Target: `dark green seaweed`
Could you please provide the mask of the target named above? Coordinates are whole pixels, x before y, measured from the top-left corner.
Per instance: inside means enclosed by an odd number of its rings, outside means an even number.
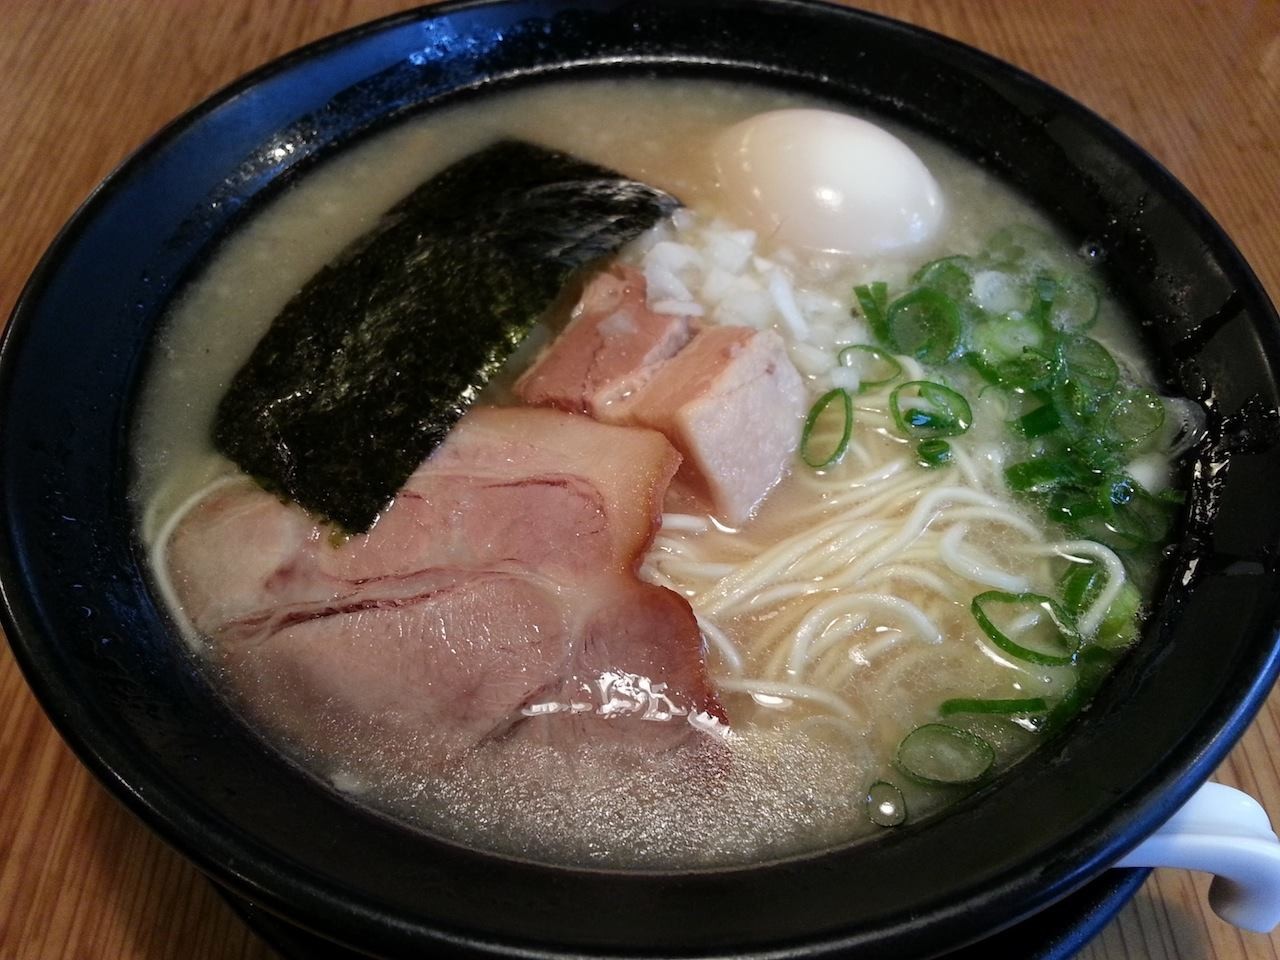
[[[411,474],[465,412],[473,398],[561,292],[574,270],[617,250],[679,205],[673,197],[602,167],[527,143],[503,140],[456,163],[415,190],[315,276],[286,305],[233,380],[218,409],[213,431],[215,446],[266,488],[355,533],[368,528]]]

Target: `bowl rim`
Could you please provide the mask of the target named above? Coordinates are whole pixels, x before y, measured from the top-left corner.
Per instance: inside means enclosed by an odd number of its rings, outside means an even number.
[[[8,535],[0,539],[0,620],[20,668],[51,721],[84,764],[153,829],[215,879],[285,913],[297,904],[271,888],[288,873],[269,869],[267,878],[231,864],[254,861],[254,849],[245,854],[241,836],[220,836],[172,797],[145,790],[121,776],[116,762],[84,730],[88,719],[42,669],[38,646],[45,643],[20,591],[10,585],[21,583],[22,558],[13,556]],[[524,0],[448,0],[444,3],[396,13],[319,39],[264,64],[223,87],[160,129],[130,154],[89,195],[54,238],[19,295],[0,342],[0,397],[8,395],[26,332],[39,301],[71,247],[102,206],[156,153],[205,117],[265,81],[364,38],[406,25],[479,8],[521,6]],[[1210,736],[1199,738],[1181,770],[1169,770],[1145,787],[1146,806],[1117,816],[1124,827],[1101,839],[1094,830],[1079,868],[1038,897],[1040,907],[1080,885],[1083,876],[1121,855],[1176,810],[1223,757],[1259,709],[1280,668],[1274,623],[1270,648],[1252,682],[1232,704],[1219,710]],[[1218,253],[1261,294],[1262,312],[1277,322],[1259,282],[1239,252],[1200,204],[1146,151],[1080,103],[1022,70],[956,40],[882,16],[814,0],[751,0],[750,5],[799,9],[824,9],[923,37],[1008,76],[1012,81],[1056,98],[1093,122],[1098,133],[1110,138],[1178,192],[1184,213],[1198,220],[1197,230],[1213,234]],[[332,910],[349,911],[363,921],[397,925],[397,918],[347,899],[335,899],[335,890],[318,887],[307,892],[313,907],[305,913],[315,919]],[[436,937],[459,946],[478,946],[520,956],[548,956],[557,954],[469,936],[454,937],[436,930]],[[843,949],[861,941],[833,937],[823,945],[828,949]],[[790,948],[755,950],[755,956],[787,956]],[[619,0],[608,0],[588,5],[610,9],[625,5]],[[293,887],[308,886],[305,878],[292,877]]]

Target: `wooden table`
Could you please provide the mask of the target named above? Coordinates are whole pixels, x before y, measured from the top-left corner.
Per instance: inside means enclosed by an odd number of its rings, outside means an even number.
[[[25,279],[57,229],[94,185],[159,126],[251,67],[322,35],[413,5],[398,0],[0,0],[0,317],[7,317]],[[1280,4],[1273,0],[1127,0],[1055,0],[1033,4],[1008,0],[874,0],[873,9],[932,28],[1010,60],[1069,92],[1128,132],[1195,192],[1236,240],[1274,297],[1280,293]],[[0,654],[0,957],[222,960],[272,957],[273,953],[232,915],[202,876],[153,837],[88,776],[56,735],[29,693],[5,645]],[[1271,958],[1280,956],[1280,936],[1241,934],[1208,912],[1205,877],[1160,871],[1083,956],[1097,960],[1125,958]],[[1280,699],[1277,693],[1216,776],[1253,793],[1280,819],[1280,779],[1271,751],[1280,749]]]

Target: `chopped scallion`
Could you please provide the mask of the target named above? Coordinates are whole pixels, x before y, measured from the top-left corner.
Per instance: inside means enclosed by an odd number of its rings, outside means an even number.
[[[920,441],[917,447],[918,458],[921,465],[927,468],[935,468],[944,466],[952,461],[952,450],[950,445],[946,440],[935,438]]]
[[[1018,429],[1025,437],[1032,439],[1048,434],[1059,428],[1062,424],[1060,416],[1054,404],[1045,404],[1018,418],[1017,423]]]
[[[1020,267],[1027,258],[1036,252],[1051,249],[1054,245],[1052,238],[1040,228],[1025,224],[1015,224],[999,229],[988,239],[984,253],[984,259],[998,265]]]
[[[1047,253],[1055,243],[1035,226],[1015,225],[996,232],[977,256],[951,255],[927,263],[915,273],[908,288],[891,301],[884,283],[856,287],[855,297],[881,347],[944,369],[958,360],[967,368],[940,375],[960,386],[980,380],[1006,394],[1014,413],[1009,425],[1024,442],[1022,460],[1004,471],[1010,488],[1034,499],[1048,517],[1078,536],[1093,538],[1122,551],[1141,551],[1143,563],[1167,535],[1177,506],[1132,490],[1124,473],[1137,452],[1163,434],[1166,402],[1148,388],[1139,387],[1103,343],[1087,335],[1099,317],[1100,287],[1079,268]],[[951,387],[919,381],[895,387],[889,401],[900,434],[913,441],[941,440],[964,432],[972,415],[966,400]],[[939,466],[950,451],[942,443],[916,444],[921,466]],[[875,376],[866,387],[884,387],[885,380]]]
[[[1051,310],[1058,291],[1058,284],[1053,278],[1045,276],[1037,276],[1031,286],[1031,301],[1026,315],[1030,325],[1034,328],[1039,327],[1046,331],[1050,329],[1049,319]]]
[[[1110,390],[1116,385],[1119,377],[1119,369],[1111,353],[1099,341],[1083,336],[1064,336],[1059,340],[1056,353],[1060,378],[1077,384],[1090,394],[1100,394]]]
[[[944,723],[931,723],[914,728],[899,744],[896,760],[899,768],[918,781],[933,784],[963,784],[972,783],[982,778],[994,763],[995,755],[993,747],[985,740],[965,730]]]
[[[895,388],[890,396],[890,408],[895,422],[902,433],[910,438],[929,439],[957,436],[967,431],[972,423],[972,411],[968,402],[962,395],[948,387],[931,381],[910,381]]]
[[[1078,618],[1094,601],[1105,585],[1107,577],[1106,569],[1101,564],[1094,562],[1072,563],[1060,579],[1059,584],[1063,607],[1072,618]]]
[[[1033,493],[1047,493],[1074,479],[1076,473],[1071,463],[1064,458],[1050,457],[1042,457],[1027,461],[1013,464],[1005,469],[1005,480],[1011,489],[1018,492]]]
[[[1106,416],[1104,429],[1108,437],[1118,443],[1126,445],[1139,443],[1154,434],[1164,424],[1165,412],[1163,401],[1150,391],[1136,390],[1121,396],[1111,407]]]
[[[812,468],[819,469],[829,466],[839,461],[846,451],[851,438],[853,419],[853,407],[851,395],[842,388],[836,388],[829,391],[817,400],[809,411],[803,427],[800,445],[800,455],[804,462]],[[840,438],[828,455],[821,460],[810,451],[810,444],[815,426],[827,407],[839,400],[842,422]]]
[[[1103,498],[1095,496],[1095,491],[1074,485],[1067,485],[1051,494],[1046,503],[1047,512],[1051,518],[1068,525],[1078,525],[1083,521],[1108,516],[1110,509]]]
[[[843,348],[838,354],[837,361],[840,366],[851,366],[863,356],[867,357],[873,365],[869,373],[864,372],[866,367],[859,371],[863,373],[859,381],[858,393],[861,394],[884,385],[897,378],[902,372],[902,366],[895,357],[875,346],[864,344],[857,344]]]
[[[1005,316],[991,318],[981,323],[975,324],[969,334],[972,350],[988,363],[995,366],[1021,357],[1026,349],[1040,349],[1046,345],[1046,333],[1022,317]]]
[[[1097,287],[1087,279],[1077,275],[1067,275],[1059,284],[1049,316],[1049,322],[1056,329],[1081,333],[1091,328],[1097,320],[1100,300]]]
[[[960,714],[982,714],[1026,716],[1044,713],[1049,709],[1045,698],[1035,697],[1015,699],[954,698],[944,701],[939,708],[940,715],[945,717]]]
[[[1126,646],[1137,638],[1141,611],[1141,595],[1132,581],[1126,580],[1107,609],[1092,639],[1093,644],[1110,649],[1116,649]],[[1073,563],[1060,580],[1062,603],[1068,615],[1077,620],[1094,604],[1107,582],[1108,574],[1101,564],[1094,562]]]
[[[1135,482],[1129,481],[1133,484],[1131,497],[1122,504],[1117,504],[1113,512],[1106,522],[1106,527],[1112,536],[1100,534],[1100,539],[1122,549],[1133,549],[1141,546],[1160,543],[1167,539],[1172,525],[1174,505],[1151,494]]]
[[[1050,397],[1050,401],[1061,426],[1071,435],[1081,435],[1089,430],[1092,411],[1090,404],[1093,398],[1075,381],[1067,380],[1059,380],[1052,385]]]
[[[919,269],[913,277],[915,285],[933,288],[956,302],[960,302],[967,299],[972,295],[973,283],[973,275],[976,271],[976,267],[971,258],[963,255],[954,255],[931,261]]]
[[[1137,639],[1141,607],[1141,596],[1136,586],[1130,581],[1126,580],[1115,600],[1111,603],[1093,639],[1097,645],[1110,649],[1119,649],[1127,646]]]
[[[937,290],[927,287],[920,287],[898,298],[885,311],[882,324],[878,329],[873,321],[873,330],[881,340],[898,353],[908,355],[927,363],[942,364],[953,358],[960,343],[961,331],[960,313],[955,301]]]
[[[877,332],[883,328],[885,313],[888,302],[887,284],[881,280],[868,285],[859,285],[854,288],[854,294],[864,317],[867,319],[873,330]]]
[[[1043,735],[1050,735],[1060,729],[1082,709],[1092,698],[1117,659],[1117,653],[1097,646],[1086,646],[1081,651],[1078,659],[1075,683],[1050,711],[1041,730]]]
[[[1030,392],[1043,390],[1052,382],[1053,372],[1053,362],[1047,354],[1036,348],[1025,347],[1019,355],[994,365],[989,381],[1012,391]]]
[[[1044,666],[1060,666],[1072,663],[1082,642],[1069,623],[1069,617],[1057,602],[1043,595],[1031,593],[1016,594],[999,591],[988,591],[975,597],[971,604],[971,610],[980,627],[993,644],[1008,654],[1022,660]],[[1016,632],[1017,640],[1009,635]]]

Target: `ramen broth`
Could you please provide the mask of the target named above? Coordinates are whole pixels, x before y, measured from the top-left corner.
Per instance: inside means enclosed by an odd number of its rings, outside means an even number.
[[[731,732],[701,764],[598,743],[575,749],[488,741],[463,763],[428,770],[414,760],[415,743],[380,741],[319,710],[307,736],[260,732],[337,790],[422,828],[474,846],[551,862],[654,867],[745,863],[829,846],[883,830],[904,808],[914,821],[961,795],[966,788],[930,785],[903,774],[896,751],[911,730],[939,720],[939,704],[959,698],[1054,701],[1067,693],[1074,666],[1021,661],[991,643],[970,612],[973,597],[986,591],[1055,596],[1063,567],[1072,562],[1106,563],[1100,551],[1048,523],[1040,510],[1009,493],[1001,472],[1011,461],[1008,400],[992,391],[968,391],[973,427],[949,439],[948,462],[939,468],[922,467],[888,412],[891,384],[854,394],[851,444],[839,462],[814,469],[798,458],[753,518],[734,529],[673,499],[640,575],[689,599],[704,632],[709,673],[730,718]],[[1091,267],[1022,199],[980,168],[910,131],[890,127],[922,158],[946,198],[946,217],[939,237],[910,253],[865,259],[804,252],[750,232],[713,186],[707,145],[729,125],[762,111],[815,104],[786,93],[723,83],[628,80],[541,86],[435,112],[378,135],[302,176],[228,239],[168,317],[145,384],[136,425],[134,493],[144,542],[159,555],[181,514],[203,490],[237,472],[210,444],[214,412],[232,377],[289,297],[397,200],[443,167],[503,136],[520,138],[576,155],[672,193],[687,207],[622,253],[621,260],[653,274],[656,259],[692,248],[702,263],[676,269],[703,307],[702,323],[753,322],[781,334],[812,402],[850,380],[837,358],[845,345],[871,342],[866,320],[851,309],[853,287],[881,280],[899,292],[921,265],[943,255],[976,252],[1002,227],[1033,228],[1047,246],[1035,256],[1086,273]],[[993,747],[997,771],[1032,749],[1042,735],[1037,716],[976,714],[949,719]],[[1092,337],[1107,346],[1135,381],[1151,380],[1117,305],[1104,296]],[[554,334],[549,326],[532,334],[481,402],[510,404],[510,383]],[[208,642],[185,626],[187,639],[227,691],[246,689],[219,672]],[[1167,460],[1149,455],[1135,468],[1154,491],[1169,485]],[[804,325],[801,331],[766,293],[779,271]],[[726,243],[738,243],[747,252],[714,274]],[[906,357],[903,379],[931,378],[929,369]],[[813,439],[831,443],[839,427],[822,418]],[[158,582],[179,622],[181,609],[159,569]],[[893,785],[868,805],[868,789],[881,782]],[[248,716],[270,715],[258,705],[240,702]]]

